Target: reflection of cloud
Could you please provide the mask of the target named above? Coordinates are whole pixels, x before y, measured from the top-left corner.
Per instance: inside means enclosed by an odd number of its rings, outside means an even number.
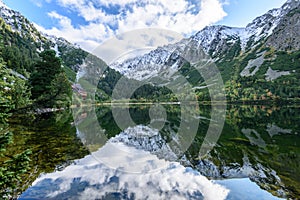
[[[246,199],[244,198],[251,199],[261,199],[276,200],[280,200],[280,198],[274,196],[270,193],[267,191],[263,190],[256,184],[247,178],[243,178],[245,179],[230,179],[215,181],[218,183],[224,185],[226,185],[226,187],[231,189],[231,191],[229,195],[228,194],[228,199]]]
[[[62,23],[64,19],[60,17],[56,18],[60,27],[53,27],[49,29],[40,28],[49,34],[53,34],[67,38],[71,41],[83,45],[84,48],[90,51],[97,46],[90,46],[91,41],[99,43],[109,38],[112,34],[121,33],[135,29],[151,27],[169,29],[184,34],[190,34],[200,30],[206,26],[221,20],[226,14],[223,9],[223,4],[221,0],[202,0],[200,4],[198,1],[180,0],[173,1],[163,0],[154,0],[144,1],[130,0],[124,1],[116,0],[112,1],[100,0],[96,1],[80,0],[75,1],[71,0],[58,0],[59,5],[75,13],[84,18],[86,25],[82,25],[78,28]],[[85,44],[86,40],[89,44]]]
[[[43,175],[33,183],[33,186],[26,191],[20,198],[37,198],[46,197],[50,199],[101,199],[109,197],[113,199],[186,199],[225,199],[229,191],[221,186],[213,183],[193,169],[184,167],[176,162],[170,162],[163,160],[159,160],[156,156],[144,151],[129,147],[121,143],[107,143],[105,146],[93,154],[77,161],[60,172],[56,172]],[[115,169],[109,168],[100,161],[100,158],[118,165]],[[140,173],[124,173],[125,169],[139,168]],[[157,171],[149,172],[157,167]]]

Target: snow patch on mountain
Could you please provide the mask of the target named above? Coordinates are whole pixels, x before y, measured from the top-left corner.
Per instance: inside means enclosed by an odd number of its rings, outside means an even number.
[[[169,49],[166,47],[160,47],[154,50],[153,50],[148,53],[141,56],[125,60],[124,62],[116,62],[110,65],[110,67],[118,71],[129,78],[132,78],[138,80],[144,80],[156,75],[163,71],[166,67],[165,63],[167,59],[171,56],[172,50],[173,49]]]
[[[111,67],[128,77],[139,80],[144,80],[156,76],[160,76],[165,71],[172,66],[174,69],[178,69],[180,63],[169,65],[166,64],[174,51],[180,57],[188,45],[194,45],[192,49],[198,49],[202,48],[205,53],[211,56],[216,60],[221,59],[222,55],[226,54],[235,44],[239,44],[242,51],[247,51],[249,48],[252,49],[256,47],[258,41],[266,39],[273,34],[274,31],[284,17],[293,9],[300,5],[298,0],[290,0],[280,8],[272,9],[265,14],[256,18],[244,28],[231,27],[219,25],[209,26],[198,32],[194,35],[175,44],[157,48],[149,53],[134,58],[128,59],[123,62],[111,64]],[[255,60],[251,61],[241,74],[243,76],[250,76],[256,73],[263,62],[263,57],[260,57]],[[257,66],[252,73],[250,71],[255,65]]]
[[[1,0],[0,1],[0,7],[8,8],[5,3]]]
[[[254,36],[254,42],[256,42],[263,38],[265,38],[269,36],[273,33],[273,31],[277,26],[278,25],[281,18],[282,9],[280,8],[276,9],[273,9],[269,11],[265,14],[256,18],[250,23],[246,26],[246,33],[247,31],[249,37]]]
[[[199,48],[203,48],[203,50],[207,53],[211,52],[209,51],[214,51],[220,48],[221,48],[222,43],[226,42],[227,43],[233,43],[240,39],[240,38],[247,39],[248,37],[246,33],[244,28],[236,28],[219,25],[215,26],[211,26],[207,27],[200,31],[194,36],[191,37],[191,39],[197,41],[198,43]]]
[[[290,72],[288,71],[284,71],[274,70],[270,67],[269,67],[265,75],[266,77],[265,79],[268,81],[272,81],[282,76],[286,75],[290,75]]]
[[[247,76],[252,76],[256,74],[256,73],[259,69],[263,63],[264,61],[264,53],[267,51],[264,51],[256,55],[259,56],[255,59],[251,60],[249,60],[247,65],[244,69],[240,74],[243,78],[245,76],[249,77]]]

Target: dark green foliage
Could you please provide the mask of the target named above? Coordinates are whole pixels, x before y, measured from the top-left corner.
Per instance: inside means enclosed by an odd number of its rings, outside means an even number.
[[[0,149],[3,153],[1,153],[1,158],[0,178],[1,176],[0,183],[0,195],[2,198],[9,199],[12,195],[13,197],[16,189],[17,189],[18,185],[18,184],[21,180],[21,176],[29,170],[29,162],[31,161],[29,158],[31,152],[30,150],[26,150],[11,157],[8,155],[4,155],[5,153],[6,149],[6,145],[12,143],[12,134],[8,133],[2,134],[1,132],[0,136],[0,140],[2,144]],[[5,157],[9,157],[9,159],[5,159]],[[4,156],[4,161],[2,160],[3,158]]]
[[[98,84],[98,88],[102,90],[107,94],[110,96],[111,96],[114,88],[117,83],[122,76],[121,74],[113,69],[107,67],[104,72],[102,78],[101,77]]]
[[[67,67],[71,68],[72,70],[77,72],[77,69],[78,71],[80,65],[81,65],[88,55],[88,53],[79,48],[74,47],[70,47],[71,44],[68,45],[62,44],[58,46],[58,48],[59,52],[63,52],[60,56],[62,60],[62,64]]]
[[[145,84],[135,90],[131,98],[134,102],[136,100],[143,101],[174,101],[177,99],[172,94],[171,90],[165,87],[161,87],[155,86],[149,83],[150,84]],[[110,68],[106,68],[104,72],[104,76],[99,80],[98,85],[98,90],[96,94],[96,97],[98,101],[103,101],[108,100],[108,96],[111,97],[116,85],[120,79],[121,78],[126,80],[127,78],[123,76],[118,72]],[[127,79],[128,83],[132,81],[128,80]]]
[[[70,82],[69,81],[65,74],[65,73],[60,72],[62,73],[57,74],[54,79],[51,83],[51,93],[49,97],[51,99],[49,102],[50,105],[54,105],[56,107],[66,107],[70,106],[71,100],[72,91]]]
[[[27,71],[30,72],[33,70],[32,67],[32,59],[27,59],[30,58],[26,56],[26,51],[29,51],[26,49],[22,50],[22,54],[19,48],[15,46],[7,46],[3,51],[3,57],[4,61],[6,61],[8,67],[22,74],[25,74]]]
[[[14,110],[26,107],[30,104],[29,95],[30,97],[30,92],[26,83],[26,81],[22,79],[11,74],[11,70],[6,68],[4,62],[2,62],[2,57],[0,57],[0,123],[4,123],[3,119],[7,119],[5,118]]]
[[[9,199],[16,199],[20,193],[27,189],[38,176],[42,173],[53,172],[54,170],[58,170],[69,164],[71,160],[81,158],[88,153],[87,149],[83,147],[81,141],[76,134],[76,128],[71,125],[73,118],[70,110],[66,110],[66,111],[36,115],[17,115],[9,121],[9,128],[13,129],[14,134],[13,135],[8,131],[4,132],[0,130],[0,146],[1,150],[0,165],[0,199],[6,199],[5,197],[11,197]]]
[[[234,75],[235,69],[234,64],[235,66],[235,60],[225,61],[221,60],[223,61],[218,61],[216,62],[216,66],[217,66],[219,70],[222,75],[223,81],[225,82],[231,79]]]
[[[38,54],[36,50],[40,48],[40,44],[35,41],[34,39],[29,36],[22,36],[17,33],[18,32],[13,32],[11,31],[9,26],[7,26],[3,20],[4,19],[0,19],[0,33],[4,47],[2,52],[2,56],[8,67],[22,74],[23,74],[27,72],[32,72],[33,68],[32,69],[32,65],[38,58]]]
[[[69,105],[71,94],[72,93],[70,85],[61,66],[61,62],[60,58],[56,57],[55,51],[51,50],[46,50],[40,54],[42,60],[37,62],[34,66],[35,70],[32,74],[29,80],[30,84],[32,87],[31,91],[32,95],[31,97],[39,106],[46,107],[65,106]]]
[[[185,78],[186,76],[188,81],[192,86],[196,86],[204,82],[204,80],[202,76],[201,76],[196,68],[192,66],[189,63],[185,63],[179,70],[179,71]]]
[[[156,101],[160,102],[167,101],[174,101],[175,99],[174,95],[172,95],[172,91],[166,87],[161,87],[155,86],[151,84],[146,84],[135,90],[131,98],[133,99],[147,101]]]
[[[278,102],[290,99],[299,99],[300,89],[300,80],[299,82],[300,74],[299,68],[300,66],[300,55],[299,51],[289,52],[276,51],[269,47],[264,47],[260,44],[253,49],[245,53],[247,54],[235,58],[231,61],[227,62],[223,60],[216,62],[219,68],[226,86],[227,97],[229,101],[266,101],[266,100]],[[241,71],[246,67],[249,61],[255,59],[260,52],[265,52],[263,55],[265,60],[263,64],[259,66],[259,70],[253,76],[245,77],[240,76]],[[281,76],[271,81],[266,79],[266,73],[269,68],[276,71],[289,71],[290,75]],[[257,67],[255,66],[249,70],[251,72]]]
[[[240,39],[238,40],[231,45],[224,55],[221,55],[222,60],[226,61],[230,61],[234,59],[235,57],[239,56],[239,55],[241,52],[241,43]]]
[[[28,104],[28,94],[27,88],[24,83],[25,81],[15,77],[11,75],[9,70],[4,67],[4,63],[2,63],[2,59],[0,56],[0,123],[0,198],[9,199],[14,193],[14,191],[17,187],[22,175],[29,169],[29,160],[30,150],[21,151],[17,151],[17,153],[12,156],[7,153],[7,147],[13,144],[13,134],[7,130],[7,119],[11,114],[12,110],[20,108]]]
[[[35,70],[32,74],[29,81],[31,86],[32,86],[31,93],[32,91],[32,99],[37,99],[41,96],[44,95],[49,94],[50,90],[49,84],[50,86],[50,84],[57,74],[61,72],[61,63],[59,59],[55,56],[55,52],[53,51],[47,51],[42,53],[41,56],[42,60],[37,62],[34,66]]]
[[[300,51],[297,51],[289,53],[281,51],[276,53],[276,59],[270,63],[270,67],[271,66],[273,70],[287,71],[296,70],[299,72],[300,72]]]
[[[6,120],[10,113],[14,108],[14,106],[12,102],[11,85],[10,83],[13,79],[13,77],[9,75],[9,74],[8,70],[4,69],[3,63],[0,63],[0,123],[5,123]]]
[[[100,127],[106,130],[105,133],[108,139],[109,138],[113,137],[120,133],[122,131],[117,124],[114,119],[113,113],[112,112],[111,107],[96,107],[96,111],[97,117]],[[93,138],[94,137],[86,139],[89,141],[93,141],[95,139]]]
[[[67,67],[63,67],[63,69],[67,77],[71,82],[75,82],[76,78],[76,72],[71,69],[72,68]]]

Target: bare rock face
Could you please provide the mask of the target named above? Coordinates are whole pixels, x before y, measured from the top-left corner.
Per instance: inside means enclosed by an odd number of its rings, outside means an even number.
[[[296,50],[300,49],[300,1],[298,0],[291,0],[293,1],[288,1],[283,7],[283,8],[286,13],[281,19],[278,25],[274,30],[272,35],[268,38],[266,42],[266,46],[272,47],[276,49],[276,50],[289,51]]]

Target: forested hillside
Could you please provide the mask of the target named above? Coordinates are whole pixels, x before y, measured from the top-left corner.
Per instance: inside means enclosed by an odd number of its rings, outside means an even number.
[[[123,75],[129,78],[140,80],[152,78],[168,73],[172,73],[172,69],[175,68],[183,75],[187,78],[192,85],[203,89],[195,89],[199,100],[209,101],[210,97],[200,74],[196,72],[194,66],[188,67],[187,60],[185,60],[185,55],[191,55],[195,52],[203,50],[211,59],[218,68],[222,76],[223,81],[225,85],[227,100],[230,102],[245,102],[254,103],[270,101],[273,102],[299,101],[300,97],[300,52],[299,48],[300,40],[300,27],[299,23],[300,17],[300,2],[296,0],[289,0],[280,8],[272,9],[265,14],[256,18],[244,28],[238,28],[219,25],[208,26],[194,35],[177,43],[158,48],[144,55],[128,59],[121,63],[114,63],[111,67],[118,71]],[[195,86],[195,81],[198,82]],[[200,60],[204,58],[199,57]]]
[[[20,147],[17,151],[11,152],[12,146],[19,144],[22,140],[13,132],[8,130],[8,126],[7,122],[12,115],[24,113],[34,113],[37,109],[54,108],[66,108],[70,106],[72,93],[71,82],[75,80],[76,72],[87,53],[79,48],[69,43],[65,39],[47,36],[39,33],[31,23],[19,13],[12,10],[6,7],[1,7],[0,11],[0,110],[0,175],[1,179],[0,184],[0,194],[1,198],[10,198],[23,189],[18,186],[22,181],[22,185],[28,172],[34,168],[30,168],[30,156],[32,152],[27,145]],[[29,174],[36,172],[32,171]]]

